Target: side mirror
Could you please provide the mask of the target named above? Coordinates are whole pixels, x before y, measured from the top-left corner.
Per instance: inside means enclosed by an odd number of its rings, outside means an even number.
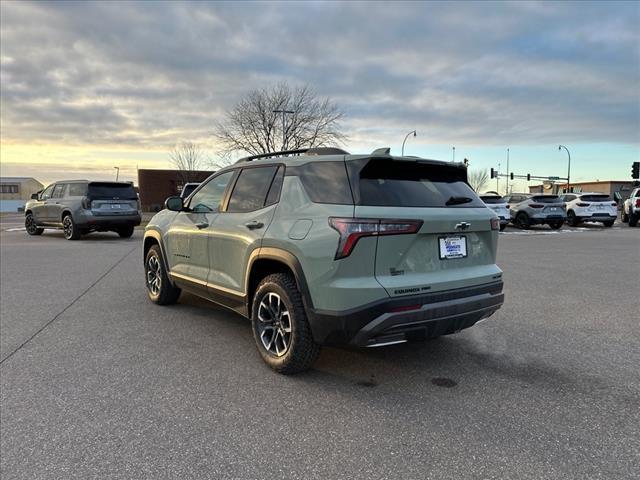
[[[30,198],[36,200],[38,200],[39,197],[39,193],[33,193]]]
[[[183,203],[183,199],[179,196],[171,196],[166,199],[165,204],[165,208],[171,211],[178,211],[176,212],[182,211],[184,207]]]

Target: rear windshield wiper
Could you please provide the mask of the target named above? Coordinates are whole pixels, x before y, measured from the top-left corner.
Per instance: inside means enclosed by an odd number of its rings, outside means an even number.
[[[445,203],[446,207],[447,206],[462,204],[468,203],[473,201],[473,198],[461,196],[451,196]]]

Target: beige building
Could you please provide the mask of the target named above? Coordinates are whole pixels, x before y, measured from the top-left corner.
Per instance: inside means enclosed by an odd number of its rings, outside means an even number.
[[[634,187],[634,181],[610,181],[571,182],[569,190],[572,192],[590,192],[605,193],[612,196],[618,191],[623,198],[627,198],[629,194]],[[567,189],[567,183],[549,183],[545,184],[529,186],[529,193],[539,193],[558,194],[565,193]]]
[[[41,190],[45,187],[40,182],[30,177],[0,177],[0,211],[5,212],[16,212],[23,208],[27,200],[30,200],[32,194]]]

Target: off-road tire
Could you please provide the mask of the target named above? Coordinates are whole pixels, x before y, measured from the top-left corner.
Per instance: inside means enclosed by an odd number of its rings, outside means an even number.
[[[298,373],[308,369],[317,358],[320,352],[320,346],[314,341],[300,293],[294,278],[290,274],[282,273],[276,273],[265,277],[259,284],[254,295],[251,308],[251,320],[254,338],[259,354],[267,365],[277,372],[286,375]],[[263,344],[260,336],[258,312],[261,303],[270,292],[278,295],[289,313],[289,321],[291,328],[288,348],[282,356],[277,356],[267,350]]]
[[[164,266],[159,245],[152,245],[146,256],[144,268],[145,272],[145,285],[147,289],[148,296],[151,301],[159,305],[168,305],[176,303],[182,290],[171,284]],[[149,281],[150,260],[153,256],[157,265],[157,274],[159,277],[159,285],[157,291],[152,291]]]
[[[553,230],[558,230],[563,226],[564,222],[562,221],[556,221],[558,222],[553,222],[549,223],[550,228]]]
[[[37,227],[35,220],[32,214],[28,213],[25,217],[25,228],[28,234],[34,236],[39,236],[44,232],[44,228]]]
[[[62,220],[63,226],[63,234],[67,240],[76,240],[80,239],[81,235],[81,231],[80,230],[75,223],[71,214],[65,214]]]
[[[516,215],[515,222],[516,226],[521,229],[529,229],[530,227],[530,223],[528,215],[524,212],[521,212]]]
[[[129,226],[127,227],[123,227],[118,229],[117,232],[121,238],[129,238],[133,235],[134,231],[134,227],[133,226]]]

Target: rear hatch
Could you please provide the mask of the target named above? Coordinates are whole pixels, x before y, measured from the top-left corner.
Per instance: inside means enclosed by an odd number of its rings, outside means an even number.
[[[585,208],[593,217],[604,216],[602,217],[617,216],[617,205],[609,195],[605,194],[585,194],[580,197],[578,204],[578,206]]]
[[[134,215],[138,213],[138,197],[132,185],[128,183],[114,182],[90,182],[88,188],[87,193],[87,197],[90,203],[90,208],[93,214],[98,216],[105,215],[117,216],[120,215]]]
[[[456,164],[424,160],[398,160],[390,157],[346,161],[355,202],[354,215],[356,219],[380,219],[380,232],[377,238],[375,265],[375,277],[391,296],[410,295],[466,287],[499,280],[502,272],[495,264],[498,224],[494,213],[487,208],[467,183],[466,168]],[[417,221],[414,231],[385,233],[382,226],[388,223],[390,230],[403,228],[402,220]]]
[[[536,209],[536,213],[539,212],[549,217],[563,217],[565,214],[565,205],[558,195],[535,195],[531,197],[531,202],[529,203],[529,207]]]

